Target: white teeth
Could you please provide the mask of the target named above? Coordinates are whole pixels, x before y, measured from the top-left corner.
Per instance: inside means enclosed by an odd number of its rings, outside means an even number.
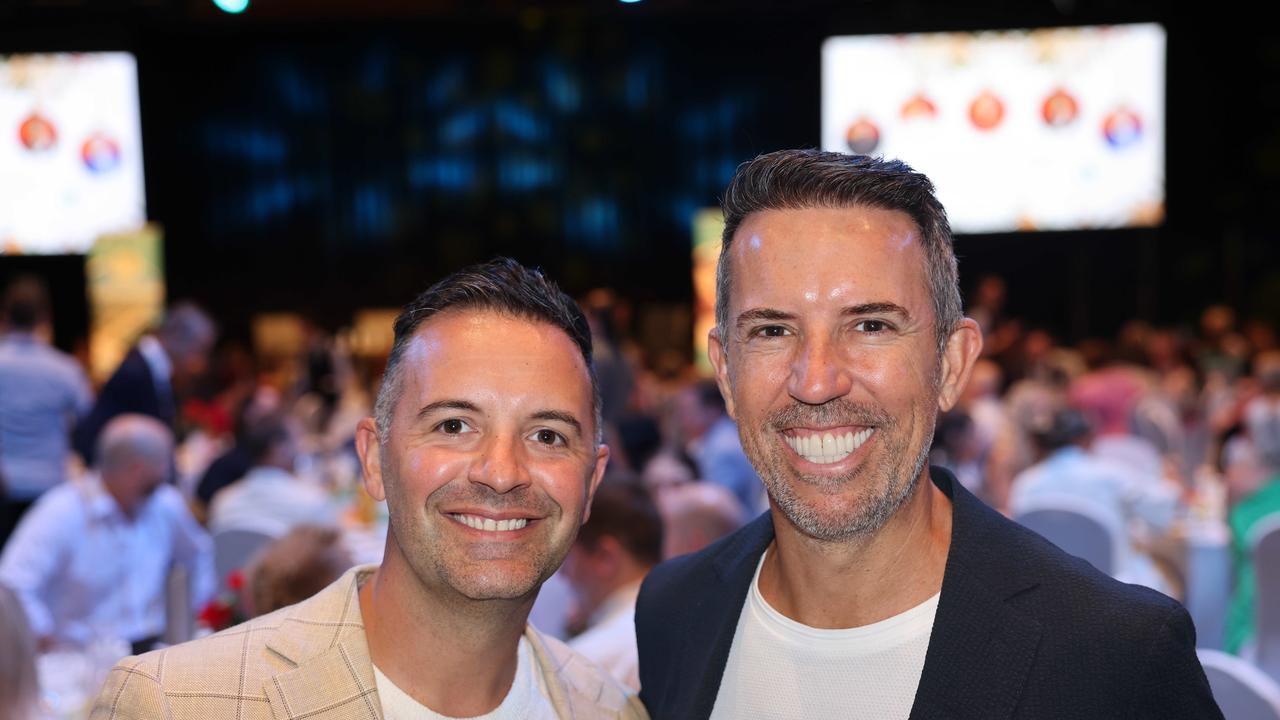
[[[867,441],[874,432],[874,428],[866,428],[858,433],[848,432],[838,435],[830,433],[821,434],[810,434],[796,437],[784,435],[784,439],[791,448],[808,461],[817,464],[829,464],[841,461]]]
[[[458,514],[451,514],[451,517],[465,525],[474,529],[492,532],[502,532],[518,530],[524,528],[528,522],[527,518],[497,520],[470,515]]]

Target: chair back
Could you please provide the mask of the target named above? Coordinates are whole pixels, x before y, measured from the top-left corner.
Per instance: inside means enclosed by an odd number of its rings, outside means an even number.
[[[1037,501],[1035,505],[1024,507],[1015,518],[1018,523],[1039,534],[1066,552],[1087,561],[1104,574],[1113,575],[1122,565],[1117,533],[1124,532],[1102,510],[1079,498],[1063,496],[1059,497],[1047,497]]]
[[[1197,652],[1215,699],[1226,720],[1280,720],[1280,685],[1254,665],[1238,657],[1219,651],[1201,648]]]
[[[1256,580],[1254,601],[1256,662],[1263,671],[1280,683],[1280,513],[1274,513],[1257,521],[1245,541],[1249,548]]]
[[[231,572],[243,568],[257,551],[272,541],[272,537],[264,533],[247,530],[224,530],[214,534],[213,538],[215,559],[215,570],[217,574],[219,593],[228,590],[227,581]]]

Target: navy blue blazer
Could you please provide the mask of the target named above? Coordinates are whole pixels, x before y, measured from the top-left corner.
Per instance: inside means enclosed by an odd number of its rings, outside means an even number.
[[[127,413],[136,413],[151,416],[172,427],[176,418],[176,411],[171,392],[162,397],[150,367],[136,348],[129,351],[117,369],[102,388],[91,411],[79,422],[73,433],[73,445],[89,465],[93,462],[98,436],[107,423],[116,416]]]
[[[968,492],[943,468],[931,468],[931,480],[953,501],[952,539],[924,668],[910,717],[914,720],[939,719],[1003,720],[1010,718],[1160,718],[1222,718],[1195,653],[1195,633],[1189,615],[1177,602],[1153,590],[1118,582],[997,513]],[[715,702],[739,618],[759,559],[775,536],[769,512],[703,551],[664,562],[651,572],[641,588],[636,614],[642,700],[655,720],[708,718]]]

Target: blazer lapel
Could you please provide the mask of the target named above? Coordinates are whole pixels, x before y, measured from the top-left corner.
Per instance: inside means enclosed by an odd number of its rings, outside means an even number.
[[[293,670],[277,675],[264,685],[264,691],[269,699],[274,717],[280,720],[308,719],[381,720],[382,716],[372,666],[362,636],[359,643],[343,641]]]
[[[1008,599],[1026,592],[1036,592],[1034,579],[990,568],[987,553],[999,552],[998,547],[981,542],[993,512],[946,475],[934,469],[934,483],[953,499],[952,541],[944,575],[941,594],[920,683],[911,715],[911,720],[947,719],[1002,720],[1011,716],[1017,705],[1039,645],[1042,629],[1039,621],[1010,606]]]
[[[263,684],[263,690],[270,702],[273,716],[279,720],[306,718],[318,720],[381,720],[382,714],[359,606],[358,589],[361,578],[374,569],[350,573],[351,582],[344,586],[334,586],[297,608],[293,615],[283,620],[279,630],[267,644],[267,649],[294,667],[276,675]]]
[[[684,629],[684,648],[677,662],[683,671],[692,670],[688,679],[698,678],[698,681],[677,683],[676,691],[681,695],[662,705],[667,708],[689,708],[689,714],[679,713],[679,717],[709,718],[716,699],[743,606],[760,557],[773,539],[773,527],[770,514],[766,512],[750,524],[738,538],[721,550],[714,560],[716,579],[708,578],[709,586],[689,600],[693,605],[688,612],[682,614],[688,624]],[[699,622],[689,622],[698,617]]]

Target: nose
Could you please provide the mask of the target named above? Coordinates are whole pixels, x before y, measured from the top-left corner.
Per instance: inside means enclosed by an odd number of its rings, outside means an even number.
[[[519,440],[515,436],[495,435],[486,444],[481,455],[470,467],[468,478],[471,482],[487,485],[495,492],[501,494],[530,484],[530,479]]]
[[[811,405],[819,405],[848,394],[852,388],[853,381],[848,362],[844,358],[840,347],[825,337],[806,337],[797,347],[791,366],[788,381],[788,392],[797,401]]]

